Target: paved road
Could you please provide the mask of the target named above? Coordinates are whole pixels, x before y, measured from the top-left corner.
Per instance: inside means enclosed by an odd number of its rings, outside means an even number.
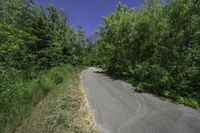
[[[84,73],[81,80],[82,80],[84,86],[85,86],[87,98],[88,98],[90,107],[93,113],[98,127],[101,133],[200,133],[200,112],[196,110],[184,106],[171,103],[167,100],[162,100],[152,95],[143,92],[137,91],[137,89],[126,83],[122,81],[113,79],[101,71],[101,69],[93,68],[88,68]]]

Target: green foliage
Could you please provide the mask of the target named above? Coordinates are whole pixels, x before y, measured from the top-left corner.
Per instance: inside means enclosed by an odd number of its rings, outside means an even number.
[[[160,94],[164,94],[165,90],[170,91],[171,91],[172,83],[173,82],[168,72],[166,71],[162,68],[157,65],[150,65],[150,64],[146,62],[136,65],[136,66],[133,72],[132,71],[133,78],[135,82],[138,82],[138,86],[147,90],[151,92],[152,92],[162,95]]]
[[[1,107],[0,118],[1,121],[0,126],[0,131],[3,132],[8,132],[12,131],[15,127],[21,120],[21,118],[31,111],[32,106],[34,105],[50,91],[56,87],[56,85],[57,85],[63,82],[65,77],[70,73],[77,69],[70,66],[72,65],[68,65],[66,66],[60,67],[56,67],[52,69],[45,73],[38,73],[36,77],[34,79],[30,80],[26,80],[21,77],[19,72],[15,70],[6,70],[5,72],[5,68],[1,68],[0,95],[0,109]]]
[[[35,4],[33,0],[1,0],[0,3],[0,73],[1,76],[0,81],[0,132],[11,132],[21,120],[30,110],[34,104],[35,104],[57,85],[63,82],[64,78],[68,71],[72,71],[75,69],[70,65],[80,65],[84,63],[81,61],[83,57],[83,52],[86,56],[85,48],[87,41],[81,41],[86,39],[85,35],[76,33],[73,28],[68,23],[68,17],[61,9],[57,9],[51,4],[44,8],[42,5]],[[66,67],[58,67],[66,64],[71,64]]]
[[[115,12],[104,18],[105,26],[100,26],[98,33],[101,37],[98,41],[92,37],[86,37],[83,28],[79,27],[78,34],[68,23],[68,16],[61,10],[55,8],[52,4],[45,7],[35,4],[33,0],[0,0],[0,7],[0,83],[0,132],[9,132],[14,129],[23,117],[36,103],[57,85],[63,82],[66,74],[75,69],[70,65],[95,65],[103,68],[112,73],[120,75],[128,75],[130,82],[151,92],[164,96],[169,97],[179,102],[196,108],[200,108],[200,24],[200,4],[199,0],[171,0],[160,3],[159,0],[147,0],[140,12],[133,9],[128,9],[126,5],[119,3]],[[65,64],[71,64],[65,67],[59,67]]]
[[[101,37],[94,49],[95,52],[93,56],[96,57],[93,61],[97,65],[113,73],[120,75],[129,74],[129,81],[138,86],[156,94],[169,97],[187,105],[189,105],[197,108],[200,104],[200,87],[199,80],[200,74],[200,60],[199,56],[200,50],[199,48],[200,44],[200,25],[199,27],[200,19],[200,4],[198,0],[184,1],[186,0],[171,0],[160,3],[159,0],[147,0],[140,11],[137,11],[133,9],[127,9],[127,7],[121,3],[119,3],[115,12],[104,18],[105,26],[100,26],[98,33]]]
[[[86,42],[81,40],[86,40],[84,35],[75,33],[72,27],[67,24],[68,18],[62,10],[57,9],[52,5],[48,5],[45,9],[42,5],[39,9],[38,6],[32,2],[28,0],[20,1],[9,0],[9,2],[4,0],[0,2],[3,6],[1,12],[0,31],[0,35],[1,43],[0,47],[1,59],[3,65],[11,67],[20,70],[26,71],[24,76],[29,76],[26,73],[35,70],[35,71],[48,69],[59,65],[63,63],[80,64],[82,56],[82,52],[81,52],[84,48]],[[12,20],[11,22],[4,14],[5,13],[9,14]],[[15,7],[17,5],[20,7]],[[12,13],[14,13],[14,17]]]

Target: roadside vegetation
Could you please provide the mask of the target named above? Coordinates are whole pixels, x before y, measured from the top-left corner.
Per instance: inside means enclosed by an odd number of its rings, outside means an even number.
[[[35,3],[34,0],[0,0],[0,104],[0,132],[12,132],[16,130],[26,132],[31,130],[37,132],[54,131],[61,132],[65,129],[70,132],[93,132],[93,128],[89,129],[86,121],[84,126],[84,115],[82,115],[80,109],[84,106],[83,95],[78,87],[77,76],[83,66],[89,65],[98,66],[105,69],[110,73],[118,76],[147,91],[158,95],[167,97],[186,105],[196,108],[200,108],[200,4],[200,0],[168,0],[160,2],[157,0],[147,0],[141,10],[131,9],[121,3],[119,3],[115,12],[104,18],[105,24],[101,26],[97,32],[100,36],[96,42],[94,38],[85,36],[84,29],[80,27],[76,33],[73,27],[68,23],[69,18],[62,9],[58,9],[51,5],[45,6]],[[47,95],[49,99],[44,99],[42,103],[37,103]],[[36,109],[32,115],[29,114],[36,105]],[[38,121],[38,128],[36,128],[34,121]],[[29,116],[29,120],[24,120],[25,116]],[[51,116],[48,116],[49,113],[55,113]],[[42,118],[35,118],[36,115]],[[64,97],[61,92],[66,95]],[[58,108],[58,112],[54,111]],[[22,126],[18,127],[22,122]],[[55,106],[55,108],[50,107]]]
[[[57,9],[51,4],[45,7],[43,5],[37,4],[32,0],[1,0],[0,3],[0,73],[0,132],[13,132],[19,125],[25,116],[29,114],[35,105],[51,91],[58,88],[57,86],[64,83],[66,78],[70,78],[74,76],[73,72],[80,66],[84,64],[82,60],[84,56],[92,44],[91,39],[85,36],[84,29],[80,27],[77,34],[72,27],[68,23],[69,18],[62,9]],[[79,105],[75,106],[78,110]]]
[[[97,130],[95,128],[95,124],[93,119],[92,116],[88,110],[88,104],[85,96],[84,89],[81,85],[79,78],[82,70],[84,69],[79,67],[73,68],[68,66],[66,67],[58,68],[60,69],[63,76],[63,82],[57,86],[42,100],[38,103],[31,114],[22,122],[21,126],[17,128],[15,132],[18,133],[34,132],[38,133],[49,132],[57,132],[64,133],[62,132],[77,133],[97,133]]]
[[[99,66],[105,69],[110,73],[121,77],[129,81],[135,86],[137,86],[155,94],[168,97],[183,104],[191,106],[195,108],[200,108],[200,24],[200,0],[168,0],[160,2],[157,0],[147,0],[145,4],[143,5],[141,10],[131,9],[121,3],[119,3],[115,12],[104,18],[105,24],[99,28],[98,32],[101,37],[101,39],[97,41],[96,47],[92,49],[93,56],[90,58],[93,65]]]

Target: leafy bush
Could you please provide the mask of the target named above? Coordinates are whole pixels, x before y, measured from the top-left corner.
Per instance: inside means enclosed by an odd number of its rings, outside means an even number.
[[[1,71],[0,88],[0,122],[1,120],[0,127],[0,132],[11,132],[26,114],[30,112],[32,107],[42,98],[50,91],[55,88],[59,84],[63,82],[66,76],[76,69],[77,68],[73,68],[70,64],[62,67],[56,67],[46,72],[43,72],[37,73],[37,77],[33,79],[23,79],[19,71],[18,71],[14,69],[8,69],[1,67]]]
[[[132,8],[130,9],[125,5],[120,2],[117,6],[116,11],[105,17],[104,16],[105,25],[99,28],[98,33],[101,37],[95,49],[96,55],[94,54],[96,58],[95,60],[98,66],[102,66],[107,70],[113,74],[122,75],[122,76],[126,73],[130,74],[128,81],[131,81],[133,84],[159,95],[166,96],[185,104],[195,107],[199,107],[200,103],[200,44],[199,46],[200,38],[200,8],[196,5],[200,5],[200,1],[196,0],[187,1],[181,0],[170,0],[166,2],[162,2],[158,0],[147,0],[140,11],[138,11]]]
[[[159,94],[164,94],[166,90],[171,91],[170,89],[172,86],[172,80],[170,76],[167,71],[162,68],[158,65],[150,65],[149,63],[145,62],[142,63],[136,66],[134,70],[133,69],[132,76],[134,77],[134,81],[132,81],[137,83],[139,87],[143,88],[151,92],[153,92]]]
[[[57,67],[66,64],[80,65],[83,51],[85,49],[85,55],[87,51],[84,46],[88,46],[90,41],[86,41],[83,28],[80,33],[75,32],[72,26],[68,25],[68,18],[63,11],[64,10],[57,9],[51,4],[45,7],[34,3],[34,0],[1,0],[0,3],[0,45],[0,99],[0,132],[11,132],[16,126],[24,115],[28,113],[33,105],[35,104],[57,85],[63,82],[66,75],[75,69],[72,66],[68,65],[64,67]]]

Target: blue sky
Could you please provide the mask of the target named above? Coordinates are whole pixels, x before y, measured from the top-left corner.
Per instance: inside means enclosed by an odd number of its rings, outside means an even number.
[[[63,8],[65,12],[69,15],[69,20],[71,25],[76,29],[79,27],[77,26],[82,26],[85,30],[86,31],[86,35],[92,35],[97,30],[99,25],[104,23],[102,16],[106,16],[115,11],[116,6],[119,1],[120,1],[123,3],[124,3],[130,8],[134,7],[136,9],[140,9],[141,6],[144,2],[144,0],[37,0],[35,1],[43,4],[46,5],[50,3],[54,5],[57,8]]]

